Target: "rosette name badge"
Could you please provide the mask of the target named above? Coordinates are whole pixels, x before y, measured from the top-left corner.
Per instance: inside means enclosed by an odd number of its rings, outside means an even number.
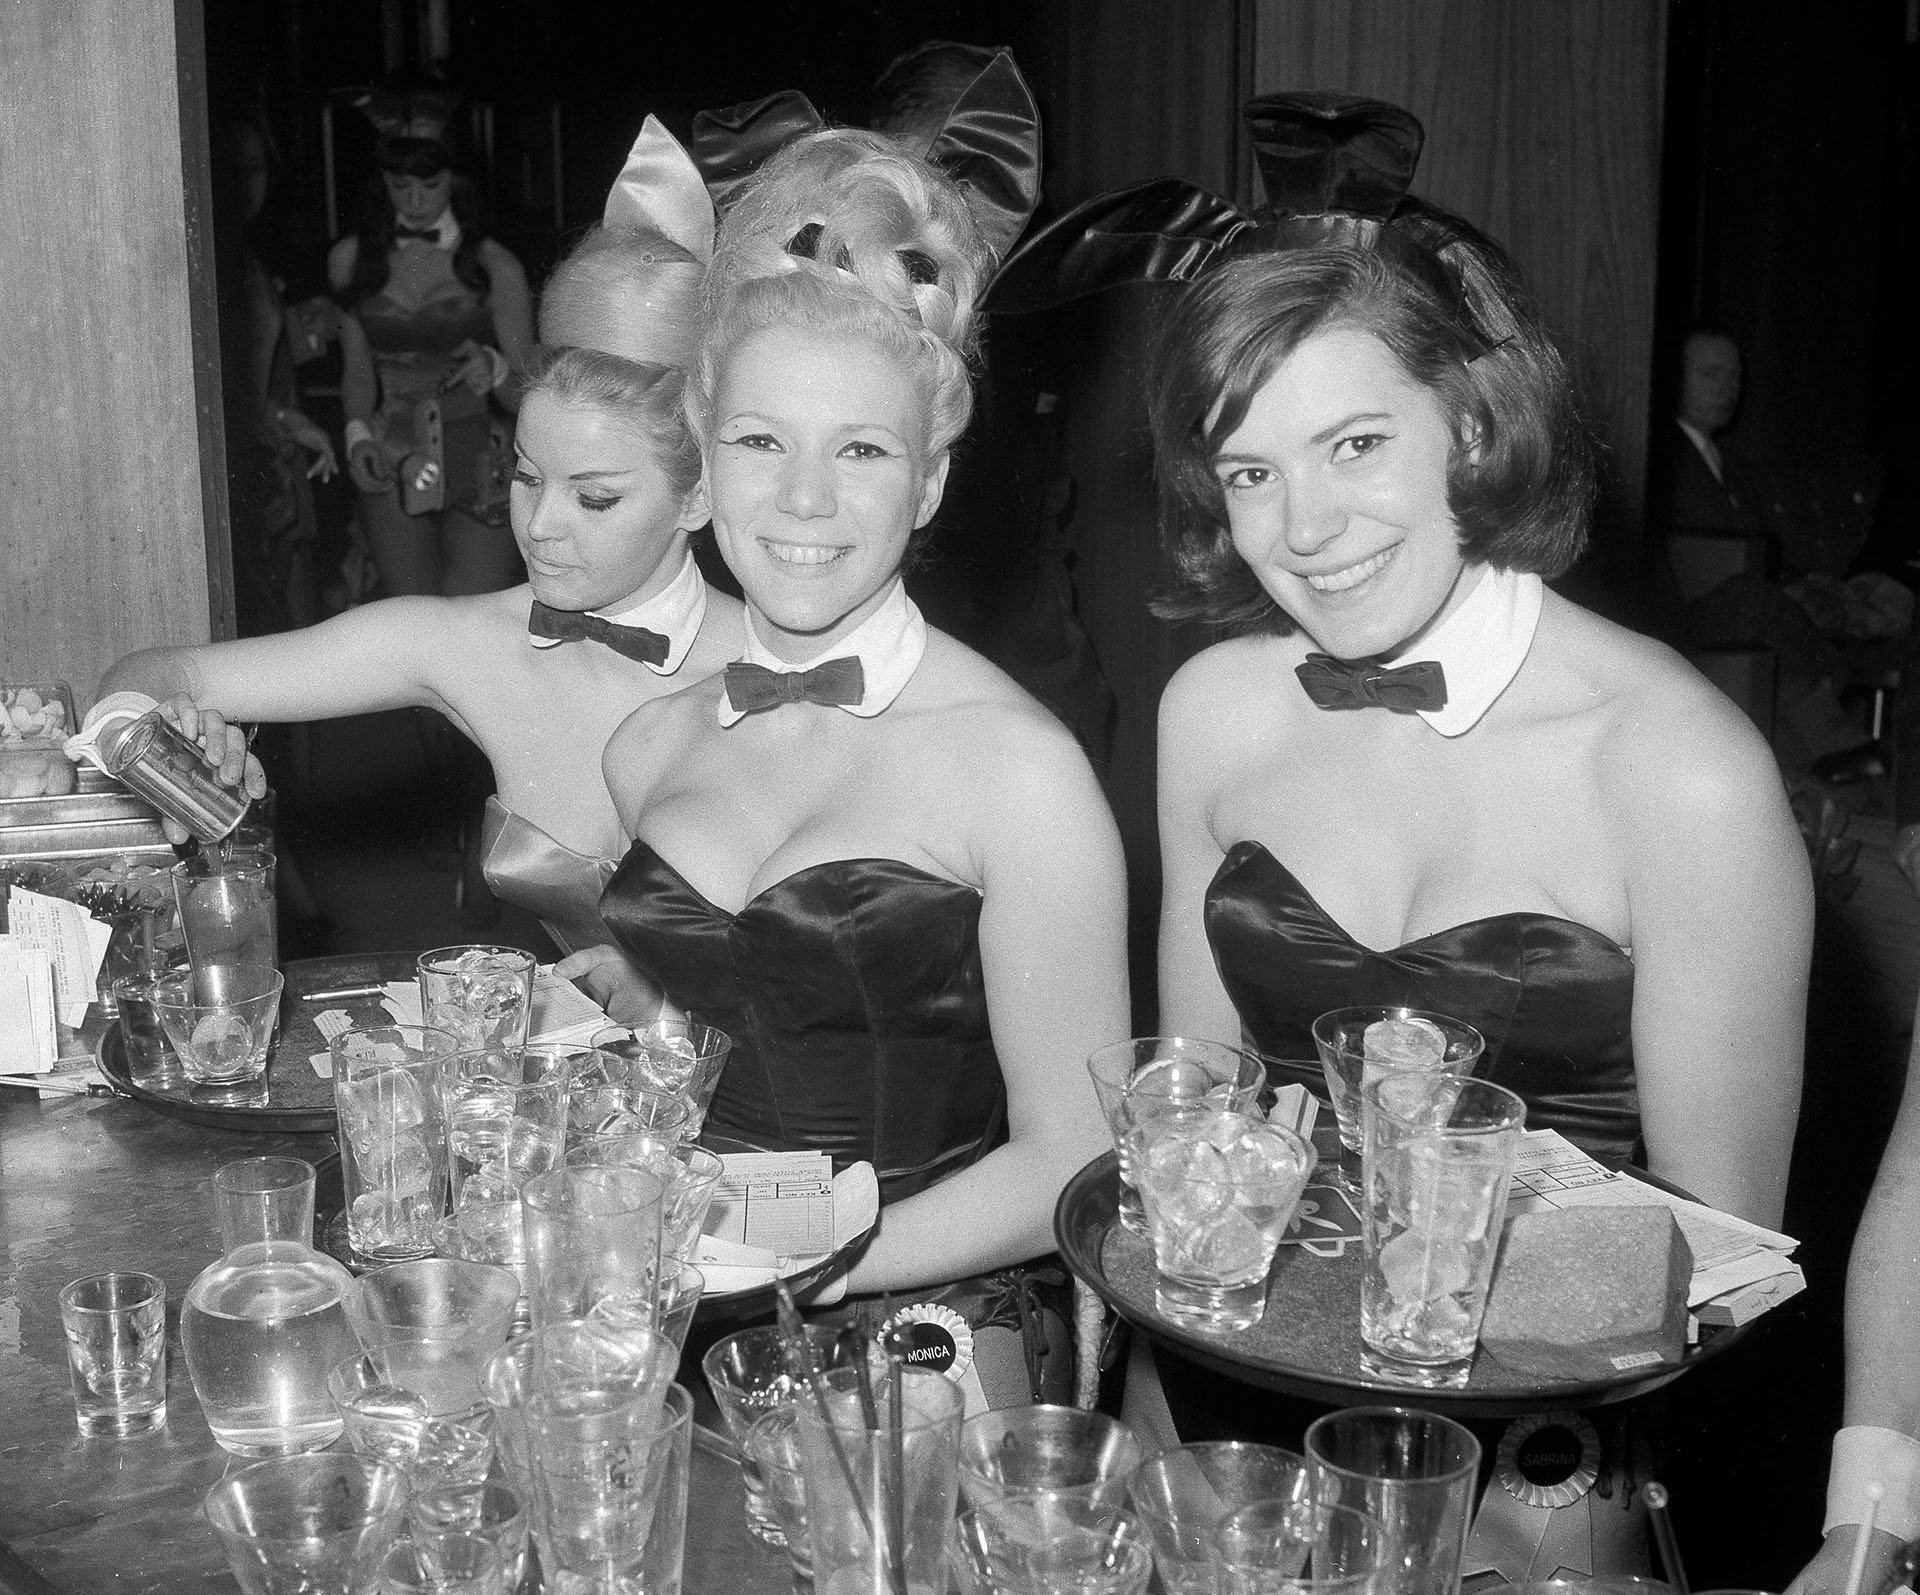
[[[961,1388],[965,1401],[964,1414],[968,1419],[990,1409],[986,1394],[975,1367],[973,1332],[963,1317],[952,1309],[936,1303],[918,1303],[898,1309],[882,1324],[881,1343],[898,1347],[907,1366],[941,1374]]]

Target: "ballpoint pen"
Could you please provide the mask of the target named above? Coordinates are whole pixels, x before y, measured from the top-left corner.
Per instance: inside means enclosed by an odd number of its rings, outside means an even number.
[[[0,1086],[78,1096],[101,1097],[112,1097],[118,1094],[110,1085],[100,1081],[71,1081],[49,1076],[21,1076],[0,1074]]]

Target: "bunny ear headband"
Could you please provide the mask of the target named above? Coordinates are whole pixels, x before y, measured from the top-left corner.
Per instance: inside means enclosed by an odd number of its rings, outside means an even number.
[[[1040,134],[1037,104],[1011,55],[1002,49],[988,54],[980,71],[958,98],[925,157],[961,187],[977,226],[996,259],[1004,259],[1039,202]],[[691,153],[718,205],[723,209],[758,168],[787,143],[826,125],[804,94],[788,91],[724,110],[703,112],[694,119]],[[795,237],[793,252],[808,255],[818,229],[808,228]]]
[[[715,233],[714,204],[696,162],[654,115],[647,116],[623,167],[609,192],[604,213],[606,224],[647,226],[682,247],[703,265],[711,260]]]
[[[1408,193],[1424,142],[1424,129],[1409,112],[1388,103],[1333,90],[1264,95],[1249,102],[1245,115],[1268,204],[1252,213],[1184,179],[1163,178],[1096,197],[1068,212],[1026,242],[1002,267],[989,290],[987,309],[1016,312],[1041,310],[1124,282],[1188,282],[1243,254],[1347,244],[1385,255],[1423,280],[1451,306],[1467,341],[1483,351],[1492,345],[1468,311],[1459,279],[1434,251],[1453,239],[1445,220]],[[1421,237],[1407,226],[1417,219]]]
[[[340,91],[340,101],[366,118],[381,136],[390,138],[403,137],[445,143],[449,126],[460,105],[460,97],[455,91],[432,88],[401,89],[382,87],[370,87]]]

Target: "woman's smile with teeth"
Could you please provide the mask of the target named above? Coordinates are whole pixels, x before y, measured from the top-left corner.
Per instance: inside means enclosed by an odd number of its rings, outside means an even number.
[[[843,546],[797,544],[762,540],[762,545],[773,558],[783,563],[795,565],[824,565],[844,555],[848,550]]]
[[[1308,574],[1305,579],[1310,587],[1317,591],[1330,592],[1346,590],[1359,584],[1386,566],[1397,550],[1397,544],[1345,569],[1322,575]]]

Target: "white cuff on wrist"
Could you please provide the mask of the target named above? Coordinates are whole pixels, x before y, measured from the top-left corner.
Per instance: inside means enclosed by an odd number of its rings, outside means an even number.
[[[355,418],[347,420],[344,429],[344,442],[345,452],[350,455],[358,443],[373,443],[373,435],[370,427],[365,421]]]
[[[1849,1426],[1837,1432],[1834,1442],[1823,1534],[1839,1526],[1865,1521],[1868,1486],[1878,1482],[1884,1492],[1874,1525],[1904,1541],[1920,1536],[1920,1441],[1900,1431],[1870,1426]]]

